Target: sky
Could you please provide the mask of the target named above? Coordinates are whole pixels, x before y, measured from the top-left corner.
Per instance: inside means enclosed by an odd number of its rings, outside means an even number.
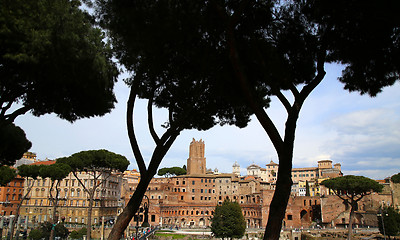
[[[341,72],[341,65],[327,65],[327,75],[320,85],[314,90],[304,104],[298,120],[293,161],[293,167],[316,167],[319,160],[332,160],[333,164],[340,163],[344,174],[360,175],[376,179],[383,179],[400,172],[400,84],[385,88],[377,97],[362,96],[355,92],[350,94],[337,79]],[[36,118],[29,113],[17,118],[15,124],[23,128],[32,145],[30,151],[35,152],[40,160],[51,159],[67,156],[80,151],[98,149],[105,149],[125,156],[131,163],[128,169],[137,169],[126,130],[125,113],[129,90],[122,80],[127,75],[122,75],[114,88],[118,103],[112,112],[102,117],[79,120],[73,123],[57,118],[53,113]],[[189,153],[189,145],[193,138],[204,141],[207,167],[225,173],[231,173],[235,161],[240,165],[242,175],[246,175],[246,167],[253,163],[263,167],[272,160],[279,164],[277,155],[268,137],[256,119],[252,116],[252,120],[246,128],[241,129],[230,126],[217,126],[207,131],[185,130],[181,133],[159,167],[185,166]],[[135,126],[141,151],[148,163],[155,145],[147,131],[146,101],[140,100],[135,107]],[[285,111],[277,99],[272,99],[271,107],[266,110],[282,134],[286,117]],[[166,111],[156,110],[154,114],[156,129],[161,136],[163,129],[159,126],[167,120]]]

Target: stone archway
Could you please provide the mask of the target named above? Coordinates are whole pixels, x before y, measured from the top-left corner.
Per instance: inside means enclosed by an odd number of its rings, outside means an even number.
[[[205,222],[204,218],[200,218],[198,223],[199,227],[201,227],[205,226]]]
[[[187,219],[183,218],[181,220],[180,226],[181,228],[186,227],[186,220]]]
[[[306,220],[308,219],[306,219],[308,211],[307,213],[307,211],[303,209],[300,213],[300,218],[302,221]]]

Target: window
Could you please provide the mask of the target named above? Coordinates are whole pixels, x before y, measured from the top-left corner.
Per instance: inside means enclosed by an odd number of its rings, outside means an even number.
[[[200,192],[203,193],[203,189],[202,188]]]
[[[181,196],[181,200],[184,200],[184,196]]]
[[[192,181],[192,185],[195,185],[195,181]]]
[[[195,198],[196,197],[192,196],[192,200],[195,200]]]
[[[192,189],[193,194],[195,191],[195,189]]]
[[[201,183],[203,183],[203,179],[201,179]]]
[[[287,220],[293,220],[292,217],[292,215],[287,215]]]
[[[179,185],[179,181],[176,181],[176,185]]]

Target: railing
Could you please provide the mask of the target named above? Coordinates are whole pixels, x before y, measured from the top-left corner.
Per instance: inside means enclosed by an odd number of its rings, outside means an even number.
[[[151,229],[151,231],[145,233],[145,234],[138,238],[138,240],[145,240],[150,236],[153,234],[154,234],[155,231],[158,230],[158,226],[154,227],[156,228]]]

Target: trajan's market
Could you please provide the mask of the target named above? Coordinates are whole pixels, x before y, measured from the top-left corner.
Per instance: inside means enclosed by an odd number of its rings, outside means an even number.
[[[149,185],[142,204],[146,202],[148,206],[148,221],[151,226],[155,226],[184,229],[195,228],[203,228],[211,224],[210,219],[217,204],[221,204],[226,199],[236,201],[241,205],[243,214],[248,228],[264,228],[267,222],[269,206],[274,192],[278,169],[278,164],[272,161],[268,162],[261,167],[253,163],[248,166],[246,175],[242,176],[238,163],[232,163],[232,173],[221,173],[216,169],[212,170],[207,168],[205,153],[205,141],[193,139],[189,147],[189,156],[187,160],[187,174],[173,177],[162,177],[154,178]],[[293,187],[283,224],[285,229],[303,228],[316,226],[345,228],[349,222],[350,208],[343,204],[341,200],[320,184],[324,179],[342,176],[340,163],[334,163],[330,160],[319,160],[314,167],[296,168],[292,170]],[[95,195],[95,202],[92,213],[93,234],[101,234],[99,228],[100,224],[111,226],[133,194],[140,179],[140,174],[135,170],[130,170],[123,173],[112,173],[97,191]],[[87,222],[88,196],[71,173],[59,186],[59,205],[56,215],[59,221],[69,224],[84,226]],[[384,205],[393,205],[395,209],[399,207],[399,184],[394,184],[387,179],[378,181],[385,186],[382,193],[373,193],[365,197],[359,202],[355,217],[355,225],[361,227],[378,227],[376,214],[379,208]],[[23,226],[36,226],[41,223],[50,220],[52,216],[52,207],[49,199],[50,179],[38,179],[20,209],[20,221]],[[16,178],[6,186],[0,189],[1,212],[3,224],[3,236],[7,226],[6,222],[16,213],[16,209],[31,179]],[[53,160],[38,161],[34,153],[26,153],[23,159],[19,160],[16,164],[54,164]],[[81,172],[79,177],[85,185],[90,187],[93,183],[88,173]],[[128,229],[133,229],[144,220],[142,214],[138,219],[132,219]]]

